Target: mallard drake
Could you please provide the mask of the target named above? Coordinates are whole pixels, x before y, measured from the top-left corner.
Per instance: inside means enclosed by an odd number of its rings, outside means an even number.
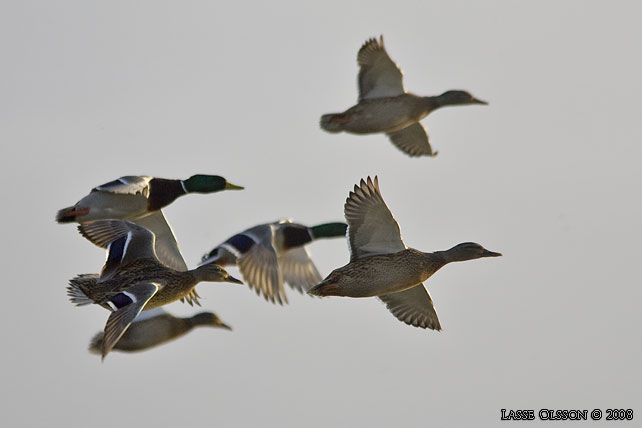
[[[424,281],[445,265],[451,262],[463,261],[485,257],[496,257],[502,254],[484,249],[481,245],[469,242],[460,244],[448,250],[425,253],[408,247],[402,242],[399,226],[382,198],[376,175],[373,182],[369,176],[367,182],[362,179],[359,186],[355,186],[346,201],[344,208],[345,215],[348,225],[348,239],[351,256],[348,264],[335,270],[319,284],[309,290],[309,294],[320,296],[377,297],[385,303],[387,307],[397,319],[412,326],[437,330],[441,328],[431,297],[423,285]]]
[[[427,133],[419,121],[438,108],[451,105],[488,104],[465,91],[451,90],[437,96],[421,97],[405,91],[403,84],[403,73],[388,55],[385,49],[382,35],[378,41],[374,38],[367,40],[358,51],[357,59],[360,69],[358,77],[359,103],[342,113],[325,114],[321,117],[320,126],[325,130],[332,133],[343,131],[356,134],[386,133],[395,146],[410,156],[436,156],[430,145]]]
[[[142,310],[149,310],[185,298],[190,304],[198,301],[198,297],[194,292],[194,288],[200,281],[242,283],[241,281],[231,276],[221,267],[215,264],[208,264],[189,271],[177,271],[161,263],[156,256],[154,249],[154,234],[149,230],[130,222],[119,220],[101,220],[78,226],[80,233],[94,244],[107,249],[107,259],[100,275],[92,274],[81,274],[70,280],[67,293],[73,303],[79,306],[94,303],[112,311],[105,326],[102,353],[103,358],[107,355],[132,322]]]
[[[176,317],[167,312],[162,308],[155,308],[141,313],[131,324],[112,349],[124,352],[134,352],[143,351],[160,345],[176,339],[186,334],[196,327],[202,326],[220,328],[231,330],[217,315],[211,312],[202,312],[190,317]],[[99,332],[92,338],[89,348],[89,352],[100,354],[102,351],[104,332]]]
[[[82,224],[98,220],[113,219],[128,220],[148,229],[154,233],[156,241],[155,248],[157,256],[164,264],[177,270],[186,271],[187,266],[181,254],[175,237],[161,210],[180,196],[190,193],[210,193],[226,190],[239,190],[244,188],[230,183],[224,177],[198,174],[184,180],[178,180],[141,176],[125,176],[92,189],[89,194],[72,206],[59,210],[55,220],[60,223],[78,222]]]
[[[266,300],[282,304],[288,300],[282,283],[286,282],[293,288],[303,293],[322,279],[304,245],[316,239],[345,236],[347,227],[346,223],[328,223],[310,227],[295,223],[290,220],[281,220],[276,222],[258,225],[233,236],[202,257],[202,264],[215,263],[222,266],[237,265],[246,283],[259,294],[263,294]]]

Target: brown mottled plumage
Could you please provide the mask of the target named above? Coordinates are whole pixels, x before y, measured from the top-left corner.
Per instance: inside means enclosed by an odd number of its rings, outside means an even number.
[[[107,309],[112,309],[108,302],[115,295],[131,286],[141,282],[152,282],[158,285],[159,289],[147,303],[143,310],[147,310],[168,304],[183,298],[191,305],[195,303],[199,305],[198,296],[192,295],[193,288],[200,282],[206,281],[242,283],[232,277],[222,268],[214,263],[201,266],[193,270],[183,271],[173,270],[153,259],[137,259],[119,267],[113,275],[103,281],[99,281],[99,277],[94,274],[82,274],[70,280],[69,290],[78,289],[89,299]]]
[[[90,274],[80,275],[70,281],[68,291],[72,302],[81,305],[93,303],[101,305],[112,312],[106,323],[102,348],[103,359],[115,345],[141,311],[151,309],[184,298],[190,303],[198,298],[194,288],[200,281],[243,283],[239,280],[232,277],[220,266],[213,264],[202,265],[191,271],[177,271],[160,263],[155,254],[154,245],[155,238],[152,232],[133,223],[120,220],[102,220],[78,226],[81,234],[95,244],[108,250],[107,259],[100,275]]]
[[[442,267],[451,262],[468,260],[485,257],[496,257],[502,254],[489,251],[475,243],[463,243],[445,251],[426,253],[407,247],[402,241],[399,227],[385,203],[379,189],[377,176],[373,182],[369,176],[367,182],[362,179],[359,186],[355,186],[346,201],[344,209],[348,227],[348,236],[351,258],[348,264],[333,271],[319,284],[307,292],[319,296],[377,297],[384,302],[393,315],[401,321],[417,327],[440,330],[441,327],[430,296],[422,283]]]
[[[434,253],[426,253],[410,248],[401,251],[389,254],[379,254],[353,260],[348,264],[331,272],[317,287],[321,290],[327,290],[324,295],[332,295],[354,297],[375,297],[380,295],[404,290],[414,286],[424,281],[447,263],[442,255]]]

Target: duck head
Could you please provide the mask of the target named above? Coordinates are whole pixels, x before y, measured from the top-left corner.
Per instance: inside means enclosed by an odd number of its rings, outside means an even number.
[[[213,263],[209,263],[207,264],[203,264],[198,267],[193,271],[199,282],[203,281],[210,282],[227,282],[239,284],[243,284],[242,281],[230,275],[225,269],[218,265]]]
[[[202,312],[197,314],[190,318],[192,324],[197,325],[209,326],[223,328],[228,330],[232,330],[232,328],[224,323],[222,321],[216,314],[209,312]]]
[[[224,246],[222,245],[213,249],[202,257],[200,265],[204,265],[210,263],[215,263],[221,266],[234,265],[237,261],[237,255]]]
[[[493,252],[488,250],[476,243],[468,242],[459,244],[452,248],[442,253],[445,258],[447,263],[459,261],[463,261],[487,257],[498,257],[503,255],[501,253]]]
[[[449,90],[438,96],[438,102],[440,106],[455,105],[480,104],[485,105],[489,104],[487,102],[480,100],[471,95],[469,92],[461,90]]]
[[[187,193],[211,193],[224,190],[241,190],[245,187],[235,185],[230,183],[223,177],[215,175],[208,175],[198,174],[192,176],[186,180],[183,180],[183,184]]]

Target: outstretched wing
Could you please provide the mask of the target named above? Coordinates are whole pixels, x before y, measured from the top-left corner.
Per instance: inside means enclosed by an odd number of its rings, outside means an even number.
[[[395,253],[407,249],[401,238],[399,226],[386,205],[380,192],[378,184],[378,179],[375,175],[374,183],[369,176],[367,182],[362,179],[359,186],[354,185],[354,191],[350,192],[344,207],[345,217],[348,224],[348,236],[351,255],[351,261],[361,258],[378,254],[384,254]]]
[[[429,142],[428,136],[423,126],[418,122],[414,124],[395,132],[392,132],[387,134],[393,144],[402,151],[412,157],[423,156],[428,156],[432,157],[436,156],[438,152],[433,152]]]
[[[102,248],[106,248],[108,253],[106,262],[101,273],[100,281],[103,281],[111,276],[119,266],[141,258],[151,258],[156,259],[154,248],[155,237],[153,233],[147,229],[130,222],[119,220],[101,220],[90,223],[82,224],[78,226],[79,232],[89,241]]]
[[[237,264],[245,282],[259,294],[263,294],[264,297],[274,303],[275,301],[281,304],[287,303],[287,299],[283,285],[283,278],[278,265],[278,258],[273,246],[257,240],[251,248],[237,259]]]
[[[360,69],[358,77],[359,91],[359,100],[398,96],[406,92],[403,86],[403,74],[399,68],[389,57],[385,49],[382,35],[379,40],[372,38],[365,42],[358,52],[357,59]]]
[[[109,317],[105,326],[101,353],[103,359],[112,349],[147,303],[158,290],[159,286],[155,283],[149,282],[141,282],[131,286],[110,298],[108,304],[112,307],[113,311]]]
[[[182,271],[187,271],[188,269],[177,243],[175,236],[162,211],[158,210],[146,216],[133,220],[134,223],[151,231],[155,236],[155,249],[156,255],[161,262],[175,270]]]
[[[409,325],[421,328],[427,328],[435,330],[441,330],[441,326],[430,296],[422,283],[412,288],[399,292],[378,296],[386,305],[387,309],[399,320]]]
[[[233,255],[245,282],[260,295],[273,302],[283,303],[287,301],[283,284],[283,278],[278,265],[278,257],[274,245],[274,226],[270,224],[260,224],[231,237],[217,248],[225,250]],[[201,264],[212,261],[216,263],[217,255],[205,259]]]
[[[281,254],[278,259],[278,263],[282,273],[284,281],[288,283],[293,288],[302,293],[307,292],[308,289],[319,283],[322,279],[311,258],[309,253],[305,247],[296,247]]]

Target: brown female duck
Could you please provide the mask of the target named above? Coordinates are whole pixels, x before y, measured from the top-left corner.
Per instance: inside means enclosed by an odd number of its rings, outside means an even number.
[[[386,133],[395,146],[410,156],[436,156],[430,145],[427,133],[419,121],[435,110],[445,106],[475,104],[487,104],[465,91],[457,90],[450,90],[438,96],[421,97],[408,92],[404,89],[402,72],[386,53],[382,35],[378,41],[373,38],[366,41],[359,51],[357,58],[360,69],[358,77],[359,95],[359,103],[342,113],[325,114],[321,118],[320,125],[324,130],[334,133],[343,131],[356,134]]]
[[[211,327],[232,330],[217,315],[211,312],[202,312],[190,317],[177,317],[167,312],[162,308],[155,308],[141,313],[134,321],[117,342],[113,349],[124,352],[140,352],[158,346],[179,338],[185,335],[196,327]],[[104,332],[99,332],[92,338],[89,348],[90,352],[101,354]]]
[[[346,201],[344,209],[348,227],[348,236],[351,258],[348,264],[335,270],[307,293],[320,296],[372,297],[376,296],[383,301],[395,317],[407,324],[422,328],[440,330],[441,327],[430,296],[422,283],[445,265],[452,262],[463,261],[485,257],[496,257],[502,254],[484,249],[481,245],[474,243],[462,243],[448,250],[426,253],[407,247],[402,240],[399,227],[385,203],[379,189],[377,176],[373,181],[368,177],[367,182],[362,179],[359,186],[355,186]]]
[[[132,322],[142,310],[149,310],[185,298],[190,304],[197,301],[197,296],[194,291],[195,286],[201,281],[243,283],[228,274],[223,268],[214,264],[203,265],[193,270],[177,271],[161,263],[156,256],[154,249],[154,234],[148,230],[133,223],[120,220],[102,220],[78,226],[80,233],[92,242],[108,251],[107,259],[100,275],[90,274],[79,275],[71,280],[67,290],[72,302],[78,305],[94,303],[104,307],[112,312],[105,326],[102,350],[103,358],[113,347]]]

